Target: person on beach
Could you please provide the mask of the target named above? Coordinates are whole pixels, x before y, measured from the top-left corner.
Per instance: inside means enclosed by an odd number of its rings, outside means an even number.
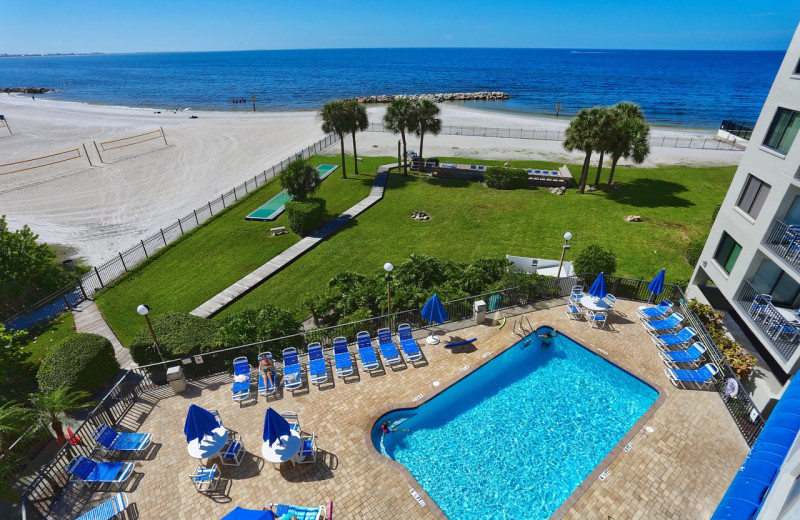
[[[296,516],[290,513],[286,513],[278,517],[275,510],[275,505],[270,504],[262,509],[266,511],[271,514],[271,520],[298,520]]]
[[[260,377],[262,377],[266,388],[274,387],[275,383],[275,370],[274,363],[270,359],[263,355],[260,358],[259,367]]]

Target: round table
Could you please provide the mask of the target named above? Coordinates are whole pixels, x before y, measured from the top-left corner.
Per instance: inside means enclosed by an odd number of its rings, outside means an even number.
[[[190,456],[197,459],[207,459],[213,457],[219,453],[226,443],[228,436],[228,432],[224,427],[220,426],[212,431],[211,435],[204,436],[202,440],[195,439],[188,443],[187,449]]]
[[[290,435],[285,435],[280,438],[280,441],[275,441],[271,446],[267,440],[262,444],[262,454],[265,460],[274,464],[285,462],[293,458],[297,453],[301,446],[301,441],[299,432],[295,430],[291,430]],[[280,442],[283,441],[283,447]]]
[[[605,300],[596,298],[591,296],[583,296],[579,301],[582,307],[595,312],[604,311],[606,312],[611,310],[611,307]]]

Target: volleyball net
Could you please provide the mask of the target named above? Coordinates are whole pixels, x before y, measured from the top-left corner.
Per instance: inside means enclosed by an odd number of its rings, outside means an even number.
[[[159,129],[144,133],[107,141],[97,143],[104,152],[136,145],[155,140],[162,139],[166,145],[167,143],[163,128],[159,128]]]
[[[81,158],[81,154],[78,148],[65,151],[29,159],[2,164],[0,164],[0,175],[5,175],[32,170]]]

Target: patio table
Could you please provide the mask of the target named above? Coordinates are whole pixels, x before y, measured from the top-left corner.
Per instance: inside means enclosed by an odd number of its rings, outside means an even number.
[[[291,430],[290,435],[284,435],[280,437],[280,441],[275,441],[271,446],[268,441],[263,443],[262,448],[262,454],[265,460],[274,464],[279,464],[290,460],[296,455],[300,448],[301,444],[300,433],[296,430]],[[281,440],[284,444],[282,447]]]
[[[222,449],[226,443],[228,436],[228,432],[224,427],[220,426],[212,431],[212,435],[204,436],[202,440],[195,439],[188,443],[187,449],[190,456],[197,459],[208,459],[217,455]]]
[[[595,312],[609,312],[612,308],[606,301],[601,299],[597,299],[594,297],[586,295],[582,297],[579,301],[582,307]]]

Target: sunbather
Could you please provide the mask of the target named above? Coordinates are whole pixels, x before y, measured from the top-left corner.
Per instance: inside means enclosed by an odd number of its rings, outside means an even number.
[[[262,354],[260,358],[259,367],[260,376],[263,380],[267,388],[274,387],[275,383],[275,367],[273,361]]]
[[[276,505],[271,505],[273,506],[268,506],[263,509],[271,514],[273,520],[298,520],[296,516],[291,514],[292,513],[287,513],[279,517],[277,515],[275,509]]]

